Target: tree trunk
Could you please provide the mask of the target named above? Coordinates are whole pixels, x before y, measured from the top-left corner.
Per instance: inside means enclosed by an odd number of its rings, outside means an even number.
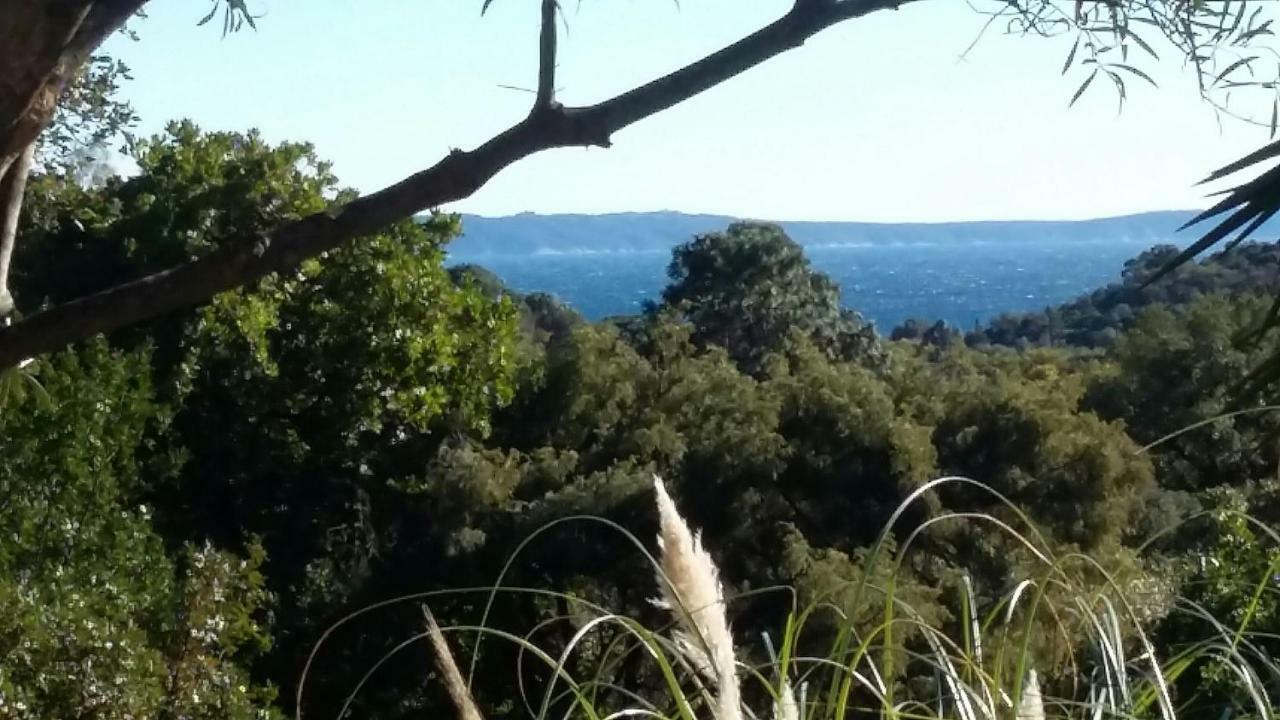
[[[28,145],[6,172],[0,175],[0,323],[7,323],[7,318],[15,310],[15,303],[9,287],[9,280],[11,263],[26,184],[34,157],[35,144]]]
[[[19,215],[37,138],[52,119],[62,92],[79,71],[94,50],[142,6],[144,0],[0,0],[0,322],[6,323],[14,308],[8,280]]]
[[[61,92],[95,49],[143,5],[143,0],[0,0],[0,177],[4,176],[52,119]]]

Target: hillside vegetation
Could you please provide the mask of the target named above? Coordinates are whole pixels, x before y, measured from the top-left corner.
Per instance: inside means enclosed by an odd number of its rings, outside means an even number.
[[[1074,301],[1036,313],[1004,314],[964,337],[969,345],[1108,347],[1113,345],[1124,331],[1132,327],[1143,310],[1155,306],[1183,310],[1205,296],[1217,294],[1231,296],[1268,293],[1276,288],[1280,251],[1274,243],[1246,242],[1201,260],[1183,265],[1172,272],[1152,281],[1181,251],[1174,245],[1158,245],[1125,263],[1121,280],[1082,296]]]
[[[876,637],[866,649],[902,701],[932,707],[943,687],[925,631],[876,633],[886,616],[884,597],[860,589],[891,587],[917,624],[964,637],[971,617],[1023,613],[1007,637],[1039,671],[1045,694],[1086,703],[1089,676],[1120,671],[1095,654],[1095,616],[1057,617],[1087,587],[1091,603],[1130,601],[1106,637],[1115,652],[1182,664],[1168,675],[1171,702],[1184,717],[1258,716],[1256,692],[1280,693],[1275,673],[1240,682],[1230,653],[1180,654],[1225,633],[1252,663],[1280,654],[1280,598],[1274,545],[1261,527],[1280,525],[1276,414],[1257,411],[1280,400],[1272,387],[1231,394],[1277,341],[1234,342],[1269,310],[1271,299],[1252,293],[1272,248],[1249,245],[1144,290],[1135,285],[1168,251],[1157,249],[1132,264],[1124,283],[1062,317],[1062,334],[1115,330],[1099,352],[1081,353],[1021,331],[1021,351],[877,338],[778,226],[745,222],[692,238],[675,250],[663,299],[641,316],[589,325],[547,295],[518,296],[476,268],[445,271],[442,248],[460,232],[458,218],[440,215],[426,223],[406,222],[214,302],[38,360],[3,376],[0,416],[0,717],[334,717],[349,699],[353,717],[441,717],[453,706],[434,675],[417,602],[377,603],[425,591],[441,626],[487,627],[492,637],[450,633],[479,706],[492,716],[524,716],[527,691],[551,674],[498,632],[551,648],[575,645],[565,671],[629,694],[598,698],[601,714],[642,699],[670,718],[681,712],[661,668],[614,649],[634,634],[617,622],[577,638],[600,607],[653,627],[671,618],[651,604],[653,568],[627,536],[597,521],[551,522],[592,515],[647,539],[660,527],[653,506],[655,472],[717,559],[740,661],[768,665],[760,632],[796,639],[795,654],[825,656],[834,638]],[[56,302],[147,273],[260,226],[321,210],[344,194],[310,148],[179,124],[138,146],[139,175],[86,188],[54,174],[33,179],[15,279],[21,297]],[[1008,610],[1010,597],[1044,574],[1043,554],[1063,559],[1032,602]],[[797,607],[814,607],[802,636],[780,632]],[[1026,666],[1011,654],[983,661],[1012,677]],[[848,707],[879,709],[879,700],[859,685]],[[501,584],[525,592],[455,592],[491,586],[516,548]],[[1135,696],[1123,712],[1154,717],[1159,708]],[[573,695],[548,698],[548,715],[571,711]],[[1123,305],[1133,316],[1098,329],[1089,318],[1118,316]],[[967,476],[983,483],[928,484],[939,476]],[[304,666],[309,669],[300,707],[294,701]]]

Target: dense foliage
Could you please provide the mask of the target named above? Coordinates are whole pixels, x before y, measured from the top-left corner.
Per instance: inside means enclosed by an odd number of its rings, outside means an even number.
[[[7,396],[0,424],[4,451],[0,458],[0,533],[0,657],[0,718],[98,717],[119,719],[142,717],[255,718],[275,695],[269,686],[252,680],[244,664],[271,646],[267,616],[272,601],[260,571],[261,547],[248,535],[221,549],[201,540],[177,541],[167,548],[153,521],[155,511],[145,500],[152,479],[140,455],[145,452],[147,428],[165,415],[152,399],[145,352],[119,353],[98,342],[40,364],[39,385]]]
[[[862,624],[882,611],[852,586],[892,581],[920,618],[942,628],[964,622],[956,600],[966,588],[984,612],[996,607],[1032,566],[1032,555],[1002,524],[1035,536],[1059,554],[1088,553],[1099,565],[1066,569],[1090,583],[1104,570],[1118,588],[1143,588],[1142,621],[1171,653],[1207,628],[1175,606],[1179,594],[1256,633],[1280,631],[1272,587],[1247,618],[1239,614],[1274,570],[1269,538],[1239,512],[1277,523],[1275,416],[1261,411],[1213,419],[1238,406],[1256,409],[1279,401],[1272,389],[1237,390],[1254,362],[1274,350],[1272,336],[1242,347],[1232,341],[1269,309],[1263,298],[1217,295],[1255,288],[1271,248],[1248,245],[1143,290],[1139,281],[1169,251],[1158,249],[1129,265],[1124,285],[1103,291],[1073,318],[1130,308],[1106,353],[971,348],[934,326],[882,341],[837,302],[837,289],[776,226],[740,223],[677,248],[663,300],[638,317],[589,325],[551,296],[514,294],[480,267],[443,268],[445,242],[459,231],[451,216],[404,224],[215,302],[33,363],[2,378],[0,426],[0,652],[0,717],[245,717],[289,710],[308,654],[327,629],[353,611],[404,594],[492,584],[509,552],[531,537],[502,583],[565,594],[498,596],[483,619],[491,628],[555,636],[591,602],[640,618],[656,618],[646,561],[622,535],[596,522],[545,524],[577,514],[613,519],[643,537],[652,534],[651,474],[660,473],[722,561],[739,635],[777,627],[791,608],[789,585],[802,603],[825,602]],[[28,303],[77,296],[322,208],[344,196],[310,147],[178,124],[137,146],[138,175],[85,188],[60,174],[37,178],[23,228],[17,289]],[[337,628],[310,665],[303,710],[332,716],[361,677],[421,626],[416,606],[384,605]],[[424,680],[427,648],[413,642],[381,664],[354,700],[359,715],[392,719],[441,711],[443,691]],[[516,647],[490,640],[479,648],[477,696],[494,714],[522,711]],[[903,503],[940,474],[976,477],[987,487],[950,483],[909,506],[885,540],[902,561],[899,571],[868,565],[868,549]],[[1185,702],[1244,703],[1211,666],[1180,677],[1174,690]],[[1076,631],[1024,633],[1044,672],[1063,670],[1083,639]],[[432,600],[441,622],[479,623],[486,596],[461,592]],[[640,694],[661,686],[652,668],[626,661],[599,670]],[[935,681],[916,664],[902,661],[895,672],[923,698]],[[607,632],[573,662],[589,666],[610,641]],[[909,650],[922,639],[905,632],[890,650]]]
[[[662,294],[663,303],[686,319],[693,331],[693,340],[702,346],[713,345],[725,349],[734,361],[749,371],[759,370],[766,355],[785,349],[796,334],[804,336],[829,357],[847,359],[864,358],[877,352],[873,330],[856,312],[840,307],[839,289],[827,275],[812,270],[800,246],[775,225],[741,222],[732,224],[724,233],[706,233],[675,249],[668,272],[671,282]]]

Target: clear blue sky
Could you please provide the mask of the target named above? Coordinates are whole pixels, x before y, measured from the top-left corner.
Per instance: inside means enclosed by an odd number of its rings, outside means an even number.
[[[942,220],[1032,218],[1065,219],[1204,205],[1203,190],[1191,186],[1207,172],[1266,141],[1266,130],[1226,122],[1221,131],[1210,109],[1197,98],[1192,74],[1167,52],[1164,65],[1142,60],[1162,84],[1158,90],[1131,81],[1129,102],[1118,115],[1114,93],[1100,82],[1072,109],[1066,105],[1081,76],[1058,74],[1071,41],[988,34],[962,61],[961,57],[985,21],[960,0],[928,0],[837,26],[801,48],[617,135],[614,148],[556,150],[522,161],[452,210],[489,214],[677,210],[777,219]],[[538,4],[533,0],[498,0],[482,19],[479,0],[248,0],[261,17],[258,29],[220,38],[221,19],[196,27],[208,6],[203,0],[155,0],[145,6],[150,18],[132,23],[142,42],[113,39],[108,48],[132,67],[136,79],[124,88],[151,132],[171,118],[189,117],[208,129],[260,129],[269,139],[311,140],[347,185],[370,191],[432,163],[451,147],[472,147],[527,113],[531,95],[502,87],[534,85]],[[562,41],[559,84],[565,104],[585,104],[650,79],[748,33],[786,10],[789,0],[626,0],[567,0],[569,33]]]

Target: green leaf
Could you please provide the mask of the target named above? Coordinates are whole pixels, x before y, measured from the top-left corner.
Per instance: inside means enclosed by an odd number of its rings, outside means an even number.
[[[1061,74],[1065,75],[1072,65],[1080,44],[1080,36],[1078,35],[1070,51],[1062,68]]]
[[[197,26],[202,26],[211,21],[218,9],[218,1],[214,1],[210,10],[197,24]]]
[[[1222,82],[1230,74],[1241,67],[1247,66],[1258,58],[1252,56],[1251,57],[1243,58],[1231,64],[1215,77],[1213,84],[1216,85]]]
[[[252,29],[257,30],[254,18],[250,12],[245,0],[227,0],[229,11],[236,14],[236,30],[239,30],[246,21]]]
[[[1131,32],[1128,37],[1131,39],[1140,47],[1155,59],[1159,61],[1159,55],[1149,44],[1138,35]]]
[[[1231,4],[1232,0],[1223,0],[1220,11],[1212,14],[1216,14],[1219,20],[1216,32],[1213,37],[1215,42],[1223,38],[1228,31],[1226,27],[1227,18],[1231,16]]]
[[[1073,95],[1069,103],[1069,107],[1073,106],[1079,99],[1097,76],[1098,71],[1096,68],[1078,88]]]
[[[1245,11],[1249,3],[1245,2],[1241,2],[1237,13],[1231,27],[1226,30],[1226,35],[1229,36],[1234,33],[1239,28],[1242,21],[1243,21]]]
[[[1275,34],[1270,29],[1272,21],[1268,20],[1256,28],[1252,28],[1239,36],[1236,42],[1237,46],[1248,42],[1256,37]]]
[[[1114,67],[1123,70],[1143,79],[1149,83],[1154,87],[1158,87],[1157,83],[1149,75],[1137,68],[1126,64],[1113,64],[1109,67]]]
[[[1123,110],[1124,103],[1127,98],[1126,86],[1122,78],[1116,73],[1112,71],[1108,68],[1103,68],[1108,77],[1116,87],[1118,95],[1119,110]]]

